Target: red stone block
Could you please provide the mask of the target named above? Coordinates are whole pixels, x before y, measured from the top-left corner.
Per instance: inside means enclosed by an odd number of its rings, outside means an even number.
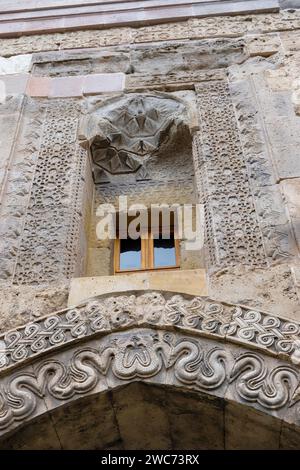
[[[49,95],[50,89],[50,81],[51,79],[47,77],[33,77],[33,76],[29,79],[26,91],[27,96],[38,97],[46,97]]]

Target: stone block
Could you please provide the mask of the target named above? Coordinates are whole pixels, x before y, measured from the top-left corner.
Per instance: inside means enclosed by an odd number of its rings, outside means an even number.
[[[229,0],[225,1],[215,0],[207,2],[187,0],[174,2],[157,6],[157,1],[139,1],[133,8],[132,1],[122,2],[122,8],[114,4],[100,3],[97,7],[90,5],[65,6],[62,11],[54,6],[43,8],[41,14],[35,5],[25,10],[21,17],[17,15],[12,21],[6,21],[10,16],[2,12],[1,19],[0,35],[5,37],[23,33],[31,34],[73,30],[82,28],[116,27],[132,24],[146,25],[152,22],[158,22],[185,19],[191,17],[204,17],[210,15],[224,15],[279,11],[278,0],[270,0],[266,1],[256,0],[239,1]]]
[[[285,423],[283,423],[280,438],[280,449],[289,450],[299,450],[300,448],[300,442],[299,427],[294,425],[290,425]]]
[[[17,55],[9,58],[0,57],[0,75],[25,73],[29,72],[31,64],[32,56],[31,54],[25,54],[21,55]]]
[[[106,276],[112,274],[113,270],[112,261],[112,252],[110,247],[101,246],[101,247],[94,248],[89,245],[88,252],[88,267],[86,272],[87,276],[95,276],[93,275],[102,276]]]
[[[110,74],[93,74],[85,76],[83,82],[83,95],[90,95],[103,93],[114,92],[120,92],[124,90],[125,84],[125,75],[122,73],[114,73]]]
[[[166,407],[162,406],[162,401],[165,397],[164,390],[154,388],[149,389],[143,384],[138,383],[130,385],[130,393],[128,393],[127,386],[114,391],[113,399],[116,416],[121,437],[123,441],[125,449],[136,449],[137,442],[139,448],[146,449],[171,449],[172,445],[169,432],[169,422]]]
[[[45,414],[33,421],[27,426],[18,430],[11,436],[1,441],[0,445],[0,449],[15,450],[30,450],[28,449],[42,450],[46,448],[50,450],[57,450],[62,448],[56,431],[53,425],[50,414]]]
[[[184,269],[180,270],[167,272],[160,271],[149,273],[149,288],[154,290],[158,289],[167,290],[175,292],[180,292],[188,294],[201,295],[207,295],[207,290],[206,271],[203,269],[185,270]]]
[[[108,276],[88,277],[74,278],[71,280],[69,297],[68,302],[69,306],[75,305],[89,298],[99,295],[112,292],[125,292],[131,290],[163,290],[167,291],[198,295],[207,295],[206,271],[201,269],[193,270],[182,270],[149,272],[145,272]]]
[[[300,178],[293,179],[288,179],[281,181],[280,185],[283,196],[285,200],[292,224],[294,235],[296,239],[298,247],[300,254]]]
[[[77,76],[75,77],[63,77],[51,78],[50,83],[49,98],[70,97],[81,97],[83,88],[83,76]]]
[[[3,186],[6,174],[6,171],[2,169],[0,169],[0,191],[1,193],[2,186]]]
[[[253,450],[278,449],[281,426],[281,422],[275,418],[264,413],[250,409],[230,402],[225,404],[225,450]],[[255,428],[255,434],[253,431]]]
[[[26,89],[29,77],[29,73],[23,73],[17,74],[13,74],[1,75],[0,80],[4,87],[5,94],[8,95],[13,95],[24,94]]]
[[[111,400],[108,394],[102,393],[103,394],[88,397],[66,406],[58,408],[55,413],[51,413],[51,418],[63,449],[106,449],[114,443],[120,441],[120,436]]]
[[[265,81],[262,76],[255,76],[253,79],[259,102],[259,111],[265,124],[265,129],[267,136],[271,153],[270,157],[278,179],[300,176],[300,161],[298,155],[300,128],[300,122],[295,115],[293,108],[291,97],[291,90],[284,90],[277,87],[275,92],[267,84],[270,77]],[[277,77],[278,84],[281,79]]]
[[[294,81],[292,85],[293,86],[292,101],[292,102],[294,106],[295,113],[298,115],[300,115],[300,79],[298,79]]]
[[[299,46],[300,34],[299,30],[295,30],[297,31],[282,31],[280,34],[281,40],[283,44],[283,46],[286,52],[295,51],[299,50]]]
[[[8,260],[7,258],[3,258],[0,253],[0,281],[6,281],[11,279],[14,273],[15,261],[16,260]],[[1,326],[2,320],[0,324],[0,328],[1,330]]]
[[[46,97],[49,95],[50,91],[50,79],[46,77],[30,77],[26,91],[26,94],[32,97]]]
[[[18,100],[19,109],[12,110],[11,114],[7,109],[7,114],[0,114],[0,144],[1,148],[0,163],[0,172],[3,178],[4,177],[9,164],[11,159],[12,154],[11,153],[15,142],[16,136],[17,126],[20,114],[21,103],[23,99],[23,95],[18,96],[22,99]],[[9,100],[13,109],[15,105],[13,98]]]
[[[250,269],[246,267],[241,267],[231,270],[231,272],[225,272],[218,276],[210,278],[209,287],[209,297],[217,300],[245,305],[251,308],[255,308],[268,311],[275,315],[283,315],[287,318],[299,320],[300,316],[299,300],[289,265],[278,265],[265,269]]]
[[[300,266],[293,266],[292,265],[291,270],[296,287],[300,289]]]
[[[257,56],[268,57],[278,52],[281,46],[280,38],[278,32],[273,34],[257,35],[249,36],[247,39],[247,43],[246,50],[250,56]]]
[[[29,170],[25,171],[22,169],[18,170],[14,169],[7,173],[7,177],[5,190],[5,194],[6,204],[10,206],[27,206],[30,191],[32,182],[31,180],[32,174]]]
[[[52,52],[35,55],[32,73],[35,76],[62,77],[84,75],[96,73],[117,73],[121,72],[126,73],[130,66],[130,53],[126,53],[122,51],[108,50],[92,51],[88,49],[81,50]]]
[[[183,393],[172,389],[168,393],[167,407],[170,424],[173,445],[175,449],[200,449],[204,450],[211,449],[224,449],[224,404],[223,400],[203,394]],[[206,423],[205,427],[202,423]]]

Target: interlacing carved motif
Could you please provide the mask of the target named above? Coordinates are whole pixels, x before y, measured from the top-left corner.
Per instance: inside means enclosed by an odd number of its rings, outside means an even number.
[[[196,334],[215,337],[222,337],[229,341],[250,345],[268,352],[273,355],[278,354],[289,359],[295,364],[300,364],[300,324],[248,308],[220,303],[201,297],[158,292],[150,292],[146,293],[121,295],[99,297],[84,304],[64,310],[18,329],[6,333],[0,337],[0,371],[13,366],[27,359],[81,338],[88,337],[137,326],[159,326],[168,327],[171,331],[175,327],[184,330],[192,331]]]
[[[298,399],[295,394],[299,378],[299,370],[289,365],[265,360],[261,355],[250,352],[244,352],[234,355],[231,350],[222,345],[210,344],[210,341],[161,330],[140,329],[111,335],[88,343],[71,351],[71,355],[62,354],[36,363],[29,368],[0,380],[0,430],[4,431],[14,423],[18,423],[39,412],[39,403],[48,397],[52,398],[59,402],[65,402],[74,397],[106,389],[106,377],[110,377],[118,385],[119,381],[138,380],[158,380],[158,383],[173,384],[209,393],[218,390],[225,392],[226,388],[232,384],[240,400],[247,403],[256,403],[266,410],[278,410],[287,405],[292,406]]]

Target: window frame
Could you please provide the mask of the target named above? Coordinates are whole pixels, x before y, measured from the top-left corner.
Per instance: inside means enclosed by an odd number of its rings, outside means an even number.
[[[159,271],[175,269],[180,269],[180,240],[176,236],[176,232],[173,226],[170,229],[170,233],[174,233],[174,243],[176,264],[167,266],[154,267],[154,242],[153,233],[150,229],[148,232],[148,237],[141,236],[141,268],[125,269],[127,270],[120,269],[120,239],[121,238],[117,237],[114,242],[114,274],[133,273],[149,271]]]

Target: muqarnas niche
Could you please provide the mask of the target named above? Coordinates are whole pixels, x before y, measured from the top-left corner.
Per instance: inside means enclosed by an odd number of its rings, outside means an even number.
[[[158,153],[163,147],[167,147],[176,137],[179,127],[187,127],[186,121],[185,105],[179,100],[164,94],[129,94],[124,96],[108,100],[82,119],[80,131],[81,144],[90,150],[92,162],[94,179],[95,183],[111,182],[113,175],[134,174],[136,180],[149,179],[147,168],[147,162],[150,157]]]

